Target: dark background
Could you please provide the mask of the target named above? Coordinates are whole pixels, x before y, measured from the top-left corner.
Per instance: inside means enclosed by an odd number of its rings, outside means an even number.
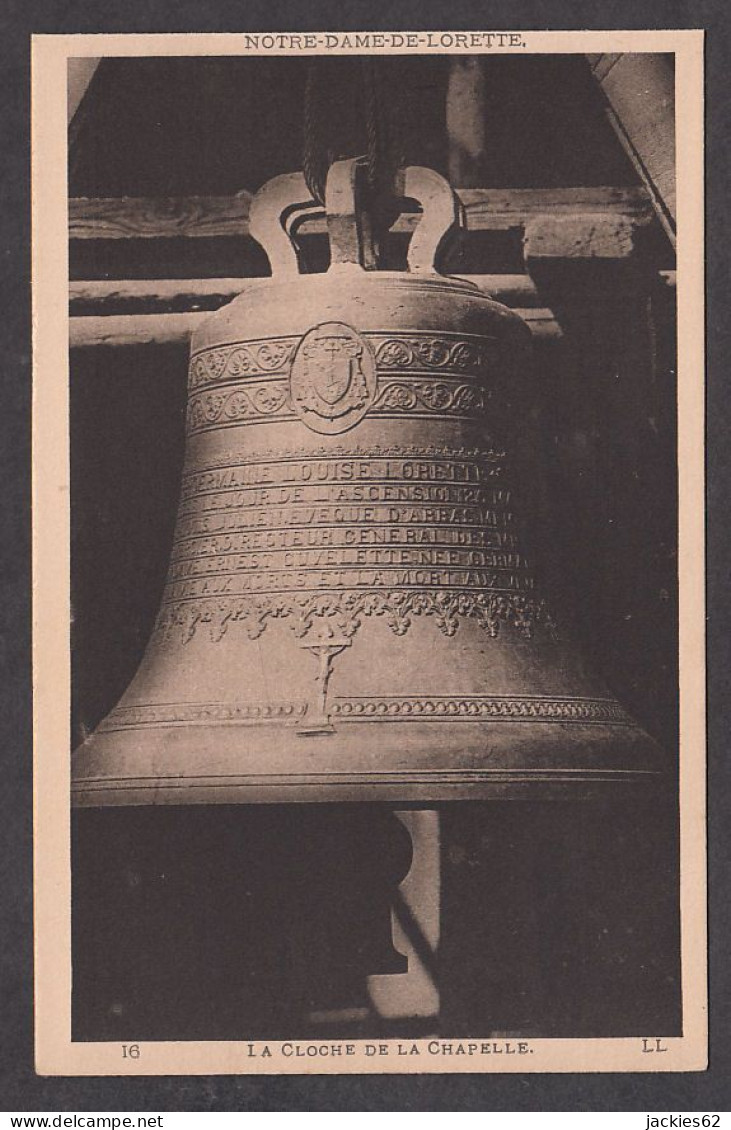
[[[728,675],[720,597],[725,579],[723,520],[710,527],[711,673],[711,892],[713,897],[711,967],[712,1071],[706,1074],[647,1077],[500,1077],[392,1079],[37,1080],[32,1074],[31,1015],[29,820],[28,531],[28,294],[14,283],[6,309],[8,436],[4,448],[8,532],[3,543],[14,551],[3,573],[6,612],[5,661],[6,786],[2,874],[9,939],[2,951],[5,1045],[5,1104],[14,1109],[268,1109],[544,1109],[723,1109],[727,1072],[728,964],[722,960],[728,915],[722,900],[722,872],[727,856],[720,816],[729,803],[728,782],[722,767]],[[164,19],[147,5],[128,5],[123,18],[103,17],[89,5],[51,6],[38,3],[6,7],[2,52],[3,134],[6,173],[3,181],[5,262],[27,278],[28,211],[27,207],[28,35],[30,31],[205,30],[399,27],[478,27],[473,5],[451,4],[447,19],[442,7],[404,4],[381,11],[352,4],[346,13],[321,5],[307,14],[280,8],[275,17],[263,6],[216,5],[203,20],[198,6],[178,5],[174,22]],[[709,28],[708,57],[713,96],[707,146],[712,157],[709,203],[713,237],[709,245],[709,441],[710,447],[709,500],[712,519],[726,497],[727,456],[720,442],[728,432],[729,400],[721,394],[721,351],[726,342],[724,289],[728,282],[723,253],[728,226],[727,205],[727,127],[722,82],[729,36],[720,4],[613,4],[589,15],[582,4],[491,4],[478,21],[482,28],[702,26]]]
[[[302,168],[301,147],[307,58],[297,57],[107,59],[102,62],[88,100],[73,127],[69,191],[72,196],[150,196],[224,194],[256,189],[270,177]],[[605,121],[601,99],[582,55],[524,56],[492,55],[484,74],[490,140],[478,174],[481,187],[545,187],[557,185],[624,185],[638,182],[633,167]],[[445,98],[450,56],[404,55],[380,58],[378,80],[388,97],[388,111],[402,146],[404,164],[425,164],[447,175]],[[318,68],[329,91],[317,108],[334,151],[344,156],[365,151],[364,108],[360,57],[318,57]]]

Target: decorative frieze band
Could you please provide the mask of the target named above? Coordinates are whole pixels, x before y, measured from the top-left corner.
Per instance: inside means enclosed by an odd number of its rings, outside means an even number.
[[[613,700],[529,697],[471,696],[389,696],[379,697],[335,698],[330,711],[341,721],[380,720],[418,721],[429,720],[488,720],[604,723],[609,724],[632,725],[632,721],[619,703]]]
[[[292,422],[301,417],[294,407],[287,379],[279,379],[260,384],[247,382],[237,384],[228,391],[222,390],[209,392],[189,398],[186,421],[189,434],[241,423],[264,423],[273,421]],[[479,385],[462,382],[402,378],[398,381],[378,382],[378,391],[368,414],[383,416],[424,414],[443,417],[472,418],[485,412],[487,394]]]
[[[204,703],[144,704],[128,707],[119,706],[99,724],[98,731],[107,731],[160,725],[221,724],[255,724],[297,722],[303,718],[307,710],[306,703],[264,703],[208,704]]]
[[[404,413],[468,417],[483,413],[487,394],[484,385],[492,339],[426,332],[405,335],[361,334],[341,323],[324,323],[305,335],[239,343],[201,351],[192,356],[189,371],[188,431],[192,433],[233,424],[266,422],[274,417],[285,422],[300,419],[313,430],[333,434],[354,427],[368,412],[389,415]]]
[[[352,639],[365,618],[381,618],[386,626],[399,637],[407,633],[415,617],[431,617],[440,631],[449,638],[456,633],[461,619],[472,618],[491,638],[496,638],[503,628],[510,628],[529,639],[539,625],[553,635],[555,627],[543,600],[526,593],[494,591],[451,591],[438,589],[434,591],[342,591],[304,596],[288,593],[163,602],[155,628],[160,643],[177,640],[186,644],[201,630],[206,630],[213,641],[218,641],[233,627],[243,628],[249,638],[255,640],[261,636],[270,620],[286,619],[298,639],[303,639],[324,624],[344,638]]]
[[[233,457],[229,454],[212,456],[207,453],[203,463],[197,455],[193,462],[184,468],[183,476],[198,475],[214,468],[227,467],[242,467],[270,462],[278,464],[302,460],[332,460],[415,459],[419,458],[436,459],[453,463],[457,461],[473,464],[477,460],[481,466],[490,465],[500,472],[504,464],[507,453],[502,449],[495,449],[483,446],[456,446],[440,444],[351,444],[339,443],[326,446],[306,445],[259,449],[252,453],[245,455],[238,453]]]
[[[620,704],[613,699],[555,698],[520,696],[511,697],[475,695],[464,696],[403,695],[383,696],[334,697],[329,714],[338,723],[381,721],[391,722],[478,721],[538,722],[619,725],[630,726],[635,724]],[[181,703],[147,704],[117,708],[100,724],[99,731],[176,725],[224,725],[301,724],[308,714],[308,705],[302,702],[270,702],[264,703]]]
[[[190,360],[188,388],[191,392],[206,386],[248,378],[265,376],[285,372],[291,361],[299,339],[294,336],[233,344],[203,351],[194,355]]]
[[[360,335],[374,355],[377,369],[391,373],[403,370],[431,373],[478,374],[487,370],[491,343],[489,338],[420,332],[404,335],[364,333]],[[262,377],[286,373],[301,339],[296,335],[225,345],[193,354],[189,368],[189,391],[195,391],[205,386],[248,378]]]
[[[385,338],[366,334],[365,339],[371,341],[375,349],[376,362],[379,369],[388,370],[402,370],[433,371],[477,374],[486,370],[491,340],[483,337],[471,339],[447,334],[418,333],[406,335],[391,335]]]

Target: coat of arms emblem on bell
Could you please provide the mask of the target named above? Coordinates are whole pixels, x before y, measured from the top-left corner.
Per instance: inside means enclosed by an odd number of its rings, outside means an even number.
[[[327,434],[333,434],[345,431],[356,425],[363,417],[373,401],[377,382],[375,360],[367,344],[352,327],[341,323],[327,323],[311,329],[304,337],[293,359],[290,378],[290,388],[293,405],[305,424],[315,431]]]

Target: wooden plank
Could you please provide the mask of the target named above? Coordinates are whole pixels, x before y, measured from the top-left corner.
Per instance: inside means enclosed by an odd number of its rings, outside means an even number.
[[[458,189],[457,193],[466,211],[468,230],[481,230],[494,225],[492,216],[509,218],[512,226],[521,226],[532,217],[596,213],[632,218],[638,222],[648,222],[652,217],[652,209],[645,189],[641,186],[581,186],[533,189],[488,189],[474,188]]]
[[[242,192],[235,196],[199,197],[164,199],[137,197],[89,199],[77,198],[69,200],[69,235],[72,240],[105,239],[141,239],[239,237],[248,235],[249,192]],[[647,223],[652,217],[652,209],[644,187],[582,187],[551,189],[457,189],[465,209],[467,231],[478,231],[519,229],[529,220],[540,215],[550,217],[560,214],[603,214],[623,222]],[[302,235],[325,234],[324,220],[318,217],[303,224]],[[407,214],[400,217],[394,231],[411,232],[418,221],[418,214]]]
[[[69,126],[75,117],[78,110],[87,93],[88,89],[101,60],[97,57],[73,57],[68,59],[67,108],[67,118]]]
[[[69,291],[71,314],[79,307],[94,307],[93,313],[105,314],[105,308],[117,307],[132,303],[144,307],[139,313],[151,313],[154,308],[174,305],[178,307],[184,306],[193,312],[203,306],[207,309],[214,309],[230,301],[256,279],[244,277],[231,278],[191,279],[140,279],[71,281]],[[482,291],[511,306],[538,307],[541,300],[529,275],[507,274],[502,275],[466,275],[454,276],[476,284]]]
[[[174,198],[125,197],[121,198],[72,198],[69,202],[69,235],[71,239],[142,239],[231,237],[248,236],[248,216],[251,193],[243,192],[233,196],[218,196]]]
[[[534,339],[549,339],[554,340],[559,339],[563,336],[562,331],[551,309],[538,307],[534,309],[522,308],[514,308],[515,313],[521,316],[527,324],[532,334]]]
[[[637,249],[636,241],[637,225],[627,219],[609,219],[604,216],[579,214],[570,216],[558,216],[533,220],[526,224],[524,239],[524,253],[527,265],[538,259],[561,259],[565,260],[586,259],[625,259],[634,255]]]
[[[600,53],[598,54],[587,54],[586,57],[591,67],[597,81],[601,82],[618,60],[622,57],[621,53]]]
[[[100,307],[100,313],[104,313],[104,308],[132,302],[154,305],[184,304],[194,311],[197,304],[205,303],[207,308],[215,308],[214,304],[222,305],[230,301],[249,284],[256,280],[250,277],[230,277],[226,278],[184,279],[168,279],[72,280],[69,285],[69,296],[72,315],[75,307],[92,305]]]
[[[211,313],[205,312],[138,314],[96,316],[80,316],[69,319],[69,338],[71,348],[108,347],[123,347],[145,345],[187,344],[192,333]],[[561,336],[560,330],[551,311],[545,308],[515,309],[525,320],[535,337],[553,339]]]
[[[188,344],[191,333],[211,314],[203,312],[188,312],[186,313],[144,314],[100,316],[82,316],[69,319],[69,341],[71,348],[79,348],[105,346],[110,347],[150,345]]]
[[[632,53],[606,56],[602,55],[590,57],[593,73],[606,99],[608,117],[621,143],[648,191],[648,195],[670,239],[674,242],[676,216],[674,78],[672,67],[663,54]]]

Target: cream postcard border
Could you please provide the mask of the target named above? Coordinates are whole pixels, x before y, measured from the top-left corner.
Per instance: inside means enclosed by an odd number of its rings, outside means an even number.
[[[428,1054],[428,1040],[400,1041],[421,1047],[420,1056],[398,1056],[396,1040],[380,1041],[389,1046],[388,1054],[366,1055],[365,1041],[305,1041],[351,1045],[353,1053],[318,1059],[286,1056],[282,1041],[268,1041],[271,1057],[250,1054],[268,1042],[142,1042],[139,1059],[124,1058],[120,1042],[71,1043],[70,797],[69,508],[68,391],[67,63],[68,57],[287,54],[480,53],[474,46],[455,47],[447,32],[382,33],[386,44],[370,50],[345,44],[357,33],[315,33],[316,47],[293,49],[276,45],[276,33],[260,33],[267,46],[247,49],[246,34],[40,35],[32,36],[33,382],[33,573],[36,1071],[44,1075],[118,1075],[199,1074],[681,1071],[704,1070],[707,1063],[707,1010],[705,717],[703,114],[703,34],[702,30],[515,32],[505,47],[493,42],[488,53],[674,52],[676,56],[676,115],[678,215],[678,391],[680,662],[681,956],[684,1036],[664,1039],[658,1054],[654,1031],[637,1038],[528,1040],[529,1054],[510,1056],[444,1056]],[[413,47],[388,47],[396,35],[417,37]]]

